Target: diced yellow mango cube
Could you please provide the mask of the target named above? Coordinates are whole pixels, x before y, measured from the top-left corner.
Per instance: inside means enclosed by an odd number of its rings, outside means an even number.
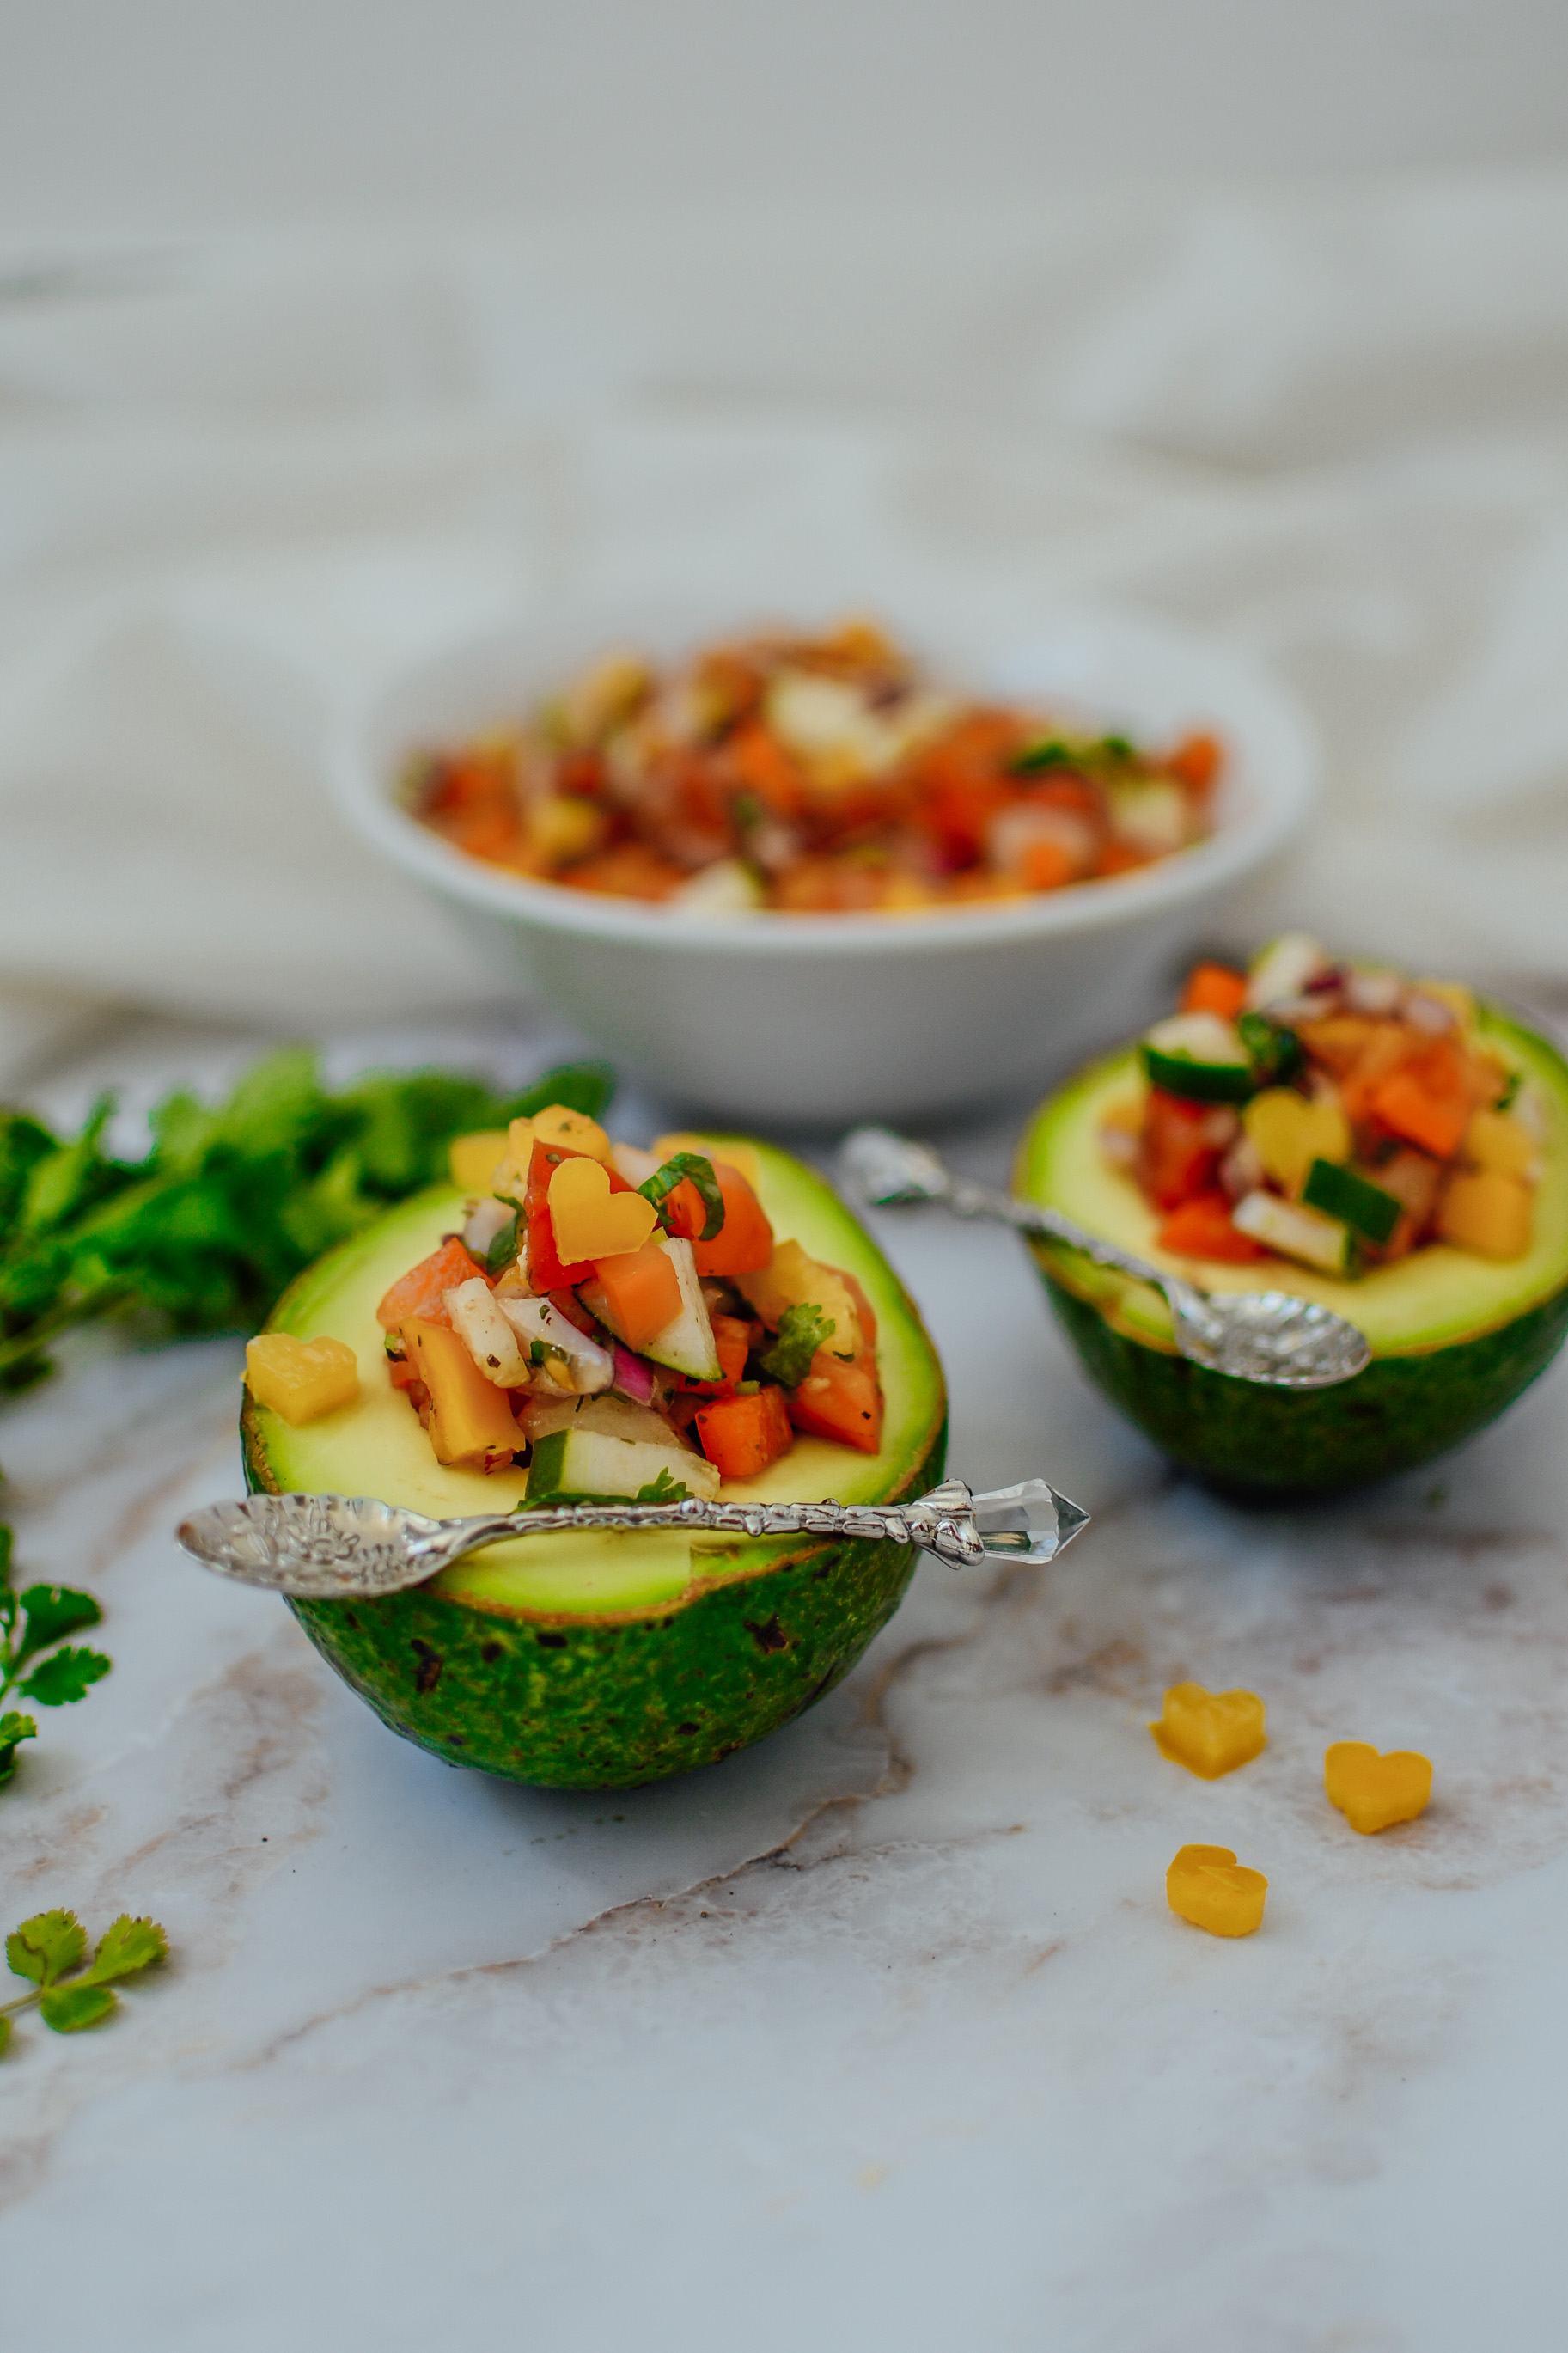
[[[562,867],[589,855],[599,847],[605,830],[605,819],[595,806],[584,798],[550,794],[530,803],[525,822],[529,848],[537,859],[549,867]]]
[[[341,1340],[324,1336],[307,1342],[279,1332],[255,1336],[247,1342],[246,1380],[255,1402],[275,1410],[292,1425],[300,1426],[356,1401],[360,1388],[356,1352]]]
[[[552,1171],[547,1196],[552,1235],[558,1255],[565,1266],[640,1251],[657,1230],[658,1218],[654,1204],[636,1190],[612,1192],[607,1170],[599,1163],[580,1155],[563,1159]]]
[[[405,1352],[429,1395],[431,1413],[429,1432],[437,1461],[451,1467],[489,1471],[510,1461],[524,1442],[510,1410],[507,1392],[488,1381],[459,1335],[452,1328],[421,1318],[410,1318],[400,1327]]]
[[[1242,1113],[1243,1126],[1268,1176],[1293,1194],[1300,1192],[1315,1158],[1339,1163],[1349,1158],[1352,1143],[1350,1124],[1342,1105],[1335,1097],[1310,1100],[1288,1087],[1264,1090],[1248,1103]]]
[[[1541,1164],[1538,1143],[1521,1122],[1508,1114],[1483,1109],[1474,1113],[1463,1145],[1463,1158],[1477,1168],[1492,1170],[1533,1184]]]
[[[610,1158],[611,1142],[605,1131],[594,1120],[563,1105],[552,1104],[534,1115],[531,1124],[533,1139],[548,1146],[556,1145],[606,1164]],[[513,1122],[514,1130],[521,1124]]]
[[[858,1311],[841,1273],[813,1260],[795,1239],[777,1243],[769,1267],[733,1277],[734,1283],[764,1323],[776,1330],[787,1308],[808,1303],[816,1306],[835,1327],[825,1344],[837,1356],[858,1354],[861,1346],[861,1328]]]
[[[1494,1260],[1506,1261],[1521,1258],[1530,1248],[1532,1227],[1532,1198],[1530,1188],[1518,1178],[1492,1168],[1459,1173],[1450,1178],[1439,1206],[1436,1226],[1442,1240]]]
[[[1165,1874],[1169,1907],[1189,1923],[1222,1937],[1237,1937],[1255,1933],[1262,1924],[1268,1883],[1264,1874],[1237,1863],[1234,1850],[1204,1844],[1186,1844],[1179,1851]]]
[[[1163,1755],[1203,1778],[1218,1778],[1257,1757],[1266,1746],[1265,1704],[1258,1694],[1240,1689],[1213,1694],[1194,1682],[1184,1682],[1165,1691],[1162,1716],[1149,1726]]]
[[[468,1194],[488,1194],[491,1189],[491,1178],[508,1149],[508,1134],[504,1131],[483,1131],[455,1137],[448,1146],[448,1165],[453,1184]]]

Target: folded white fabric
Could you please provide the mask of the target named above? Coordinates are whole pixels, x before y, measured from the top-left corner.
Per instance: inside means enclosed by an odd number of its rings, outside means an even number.
[[[494,998],[499,974],[462,926],[363,852],[326,798],[322,751],[336,710],[413,651],[561,599],[716,589],[742,612],[909,607],[930,583],[1004,623],[1076,586],[1240,637],[1268,653],[1316,714],[1331,752],[1328,802],[1293,863],[1245,920],[1302,919],[1352,944],[1553,988],[1568,977],[1568,179],[1064,214],[1048,222],[684,224],[386,248],[309,245],[0,262],[0,1075],[97,1001],[310,1029]]]

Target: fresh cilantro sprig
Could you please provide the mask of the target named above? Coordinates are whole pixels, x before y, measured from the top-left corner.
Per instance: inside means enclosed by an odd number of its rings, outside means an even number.
[[[68,1643],[65,1637],[99,1622],[102,1613],[95,1599],[85,1592],[57,1586],[37,1584],[17,1594],[10,1581],[12,1530],[0,1523],[0,1788],[15,1776],[20,1742],[37,1736],[34,1715],[4,1704],[11,1696],[50,1708],[83,1699],[89,1686],[110,1671],[110,1659],[95,1650]]]
[[[72,2033],[98,2024],[117,2008],[119,1999],[112,1985],[165,1959],[168,1948],[164,1929],[148,1917],[118,1916],[98,1943],[91,1963],[84,1967],[88,1936],[74,1912],[54,1909],[25,1920],[5,1940],[5,1957],[13,1973],[29,1982],[32,1990],[0,2007],[0,2052],[7,2048],[16,2015],[36,2006],[46,2025],[59,2033]]]
[[[805,1378],[817,1349],[825,1344],[837,1329],[835,1321],[816,1305],[806,1302],[785,1308],[773,1341],[756,1358],[762,1371],[786,1389],[796,1388]]]
[[[142,1161],[120,1161],[103,1148],[114,1099],[102,1096],[76,1136],[60,1136],[27,1112],[0,1108],[0,1396],[29,1386],[51,1370],[48,1345],[71,1326],[111,1314],[149,1316],[170,1335],[256,1327],[289,1281],[321,1252],[365,1227],[387,1207],[445,1176],[450,1139],[561,1103],[596,1118],[606,1109],[615,1083],[607,1066],[589,1061],[552,1070],[519,1096],[500,1097],[474,1078],[440,1071],[367,1075],[333,1092],[323,1086],[316,1053],[300,1047],[277,1052],[250,1070],[226,1103],[209,1105],[184,1089],[165,1097],[152,1115],[153,1148]]]

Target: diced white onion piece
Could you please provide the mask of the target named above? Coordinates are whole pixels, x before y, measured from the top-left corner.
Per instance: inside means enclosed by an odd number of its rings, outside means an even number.
[[[1456,1018],[1453,1009],[1440,999],[1415,989],[1407,998],[1404,1009],[1405,1018],[1415,1027],[1426,1033],[1436,1035],[1443,1033],[1456,1027]]]
[[[656,1155],[627,1144],[616,1142],[611,1145],[610,1163],[616,1172],[635,1187],[638,1187],[656,1173],[659,1163]]]
[[[531,1370],[518,1345],[517,1337],[486,1281],[473,1276],[444,1293],[444,1303],[452,1325],[486,1378],[500,1388],[513,1388],[527,1386]]]
[[[578,1331],[546,1298],[500,1296],[496,1303],[520,1342],[530,1363],[530,1377],[542,1385],[552,1378],[548,1367],[552,1362],[563,1367],[573,1390],[584,1395],[609,1388],[614,1377],[614,1359],[611,1352]],[[539,1367],[533,1367],[529,1353],[534,1341],[560,1353]]]
[[[461,1236],[464,1246],[476,1260],[483,1264],[492,1242],[515,1215],[512,1207],[492,1197],[479,1200],[466,1221]]]
[[[734,858],[717,860],[702,869],[670,894],[665,904],[687,913],[712,917],[743,916],[756,912],[763,902],[763,890],[752,869],[743,859]]]
[[[1193,834],[1193,808],[1186,794],[1176,784],[1153,782],[1112,786],[1109,796],[1112,825],[1117,835],[1129,847],[1152,859],[1171,854],[1184,848]]]
[[[1405,985],[1398,974],[1387,971],[1357,969],[1351,972],[1343,985],[1343,997],[1350,1010],[1367,1017],[1388,1017],[1399,1010]]]
[[[1344,1271],[1350,1258],[1349,1229],[1340,1221],[1261,1189],[1247,1194],[1231,1211],[1234,1227],[1279,1253],[1334,1275]]]
[[[1247,1001],[1249,1010],[1265,1009],[1299,996],[1316,975],[1326,968],[1329,960],[1319,942],[1305,933],[1286,933],[1267,945],[1254,961],[1248,975]]]

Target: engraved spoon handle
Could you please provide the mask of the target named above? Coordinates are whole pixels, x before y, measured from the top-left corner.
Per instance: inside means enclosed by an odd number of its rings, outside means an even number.
[[[1059,1211],[1013,1198],[965,1178],[952,1176],[946,1200],[952,1211],[962,1217],[1001,1220],[1020,1231],[1042,1234],[1065,1242],[1097,1263],[1122,1271],[1152,1286],[1169,1297],[1178,1292],[1184,1297],[1199,1298],[1203,1295],[1137,1255],[1087,1231]]]
[[[983,1558],[987,1548],[973,1515],[990,1497],[973,1498],[959,1482],[950,1482],[952,1489],[902,1506],[845,1505],[831,1502],[759,1504],[685,1499],[672,1504],[580,1504],[540,1507],[445,1526],[426,1538],[415,1539],[410,1550],[451,1562],[474,1550],[514,1537],[564,1532],[690,1529],[735,1534],[750,1539],[798,1534],[833,1535],[914,1545],[952,1563]]]

